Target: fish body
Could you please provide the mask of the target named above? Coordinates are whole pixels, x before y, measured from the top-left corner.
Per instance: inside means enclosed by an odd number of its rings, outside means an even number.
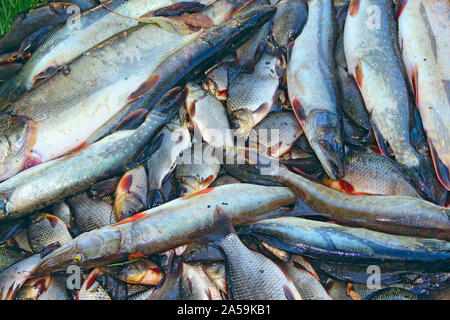
[[[146,116],[146,120],[135,130],[118,131],[89,146],[83,150],[65,157],[44,163],[24,171],[5,181],[0,183],[1,205],[1,219],[17,218],[54,203],[58,202],[75,193],[85,190],[94,183],[110,178],[125,171],[128,165],[133,161],[155,134],[163,125],[167,124],[177,111],[181,103],[184,103],[184,94],[174,89],[167,97],[167,101],[162,101]]]
[[[396,162],[385,156],[370,151],[362,152],[355,150],[346,155],[344,162],[344,166],[346,174],[344,178],[336,180],[325,179],[325,184],[337,190],[350,193],[361,194],[396,195],[413,197],[421,199],[421,197]]]
[[[40,47],[22,70],[0,88],[0,103],[5,104],[12,102],[34,86],[38,79],[46,78],[54,74],[55,70],[67,64],[84,53],[123,31],[139,25],[136,20],[119,16],[100,5],[73,18],[69,23],[63,24],[51,30],[44,38]],[[136,18],[153,11],[174,4],[174,0],[160,0],[156,1],[138,0],[119,0],[107,4],[108,8],[125,16]],[[142,43],[148,42],[142,39]]]
[[[209,92],[204,90],[199,86],[193,83],[188,83],[187,87],[188,91],[186,105],[190,120],[194,127],[201,135],[204,140],[210,145],[217,148],[222,148],[224,145],[233,146],[233,138],[228,121],[226,110],[221,101]]]
[[[450,54],[450,47],[448,39],[450,4],[446,0],[436,1],[411,0],[399,2],[398,29],[403,59],[407,71],[409,82],[415,94],[416,105],[419,110],[425,132],[426,132],[437,176],[446,189],[450,191],[450,64],[447,59]]]
[[[99,276],[103,275],[104,271],[99,268],[94,268],[89,274],[86,278],[76,296],[76,300],[112,300],[110,296],[107,292],[96,279]]]
[[[67,290],[66,277],[59,275],[48,275],[46,276],[31,279],[26,282],[25,283],[18,292],[15,298],[17,300],[72,300]]]
[[[180,290],[182,278],[183,273],[184,265],[180,258],[175,255],[175,252],[172,252],[169,258],[169,268],[167,274],[165,278],[152,293],[148,298],[148,300],[181,300],[181,294]]]
[[[71,197],[66,200],[72,210],[72,214],[75,223],[81,232],[86,232],[115,223],[117,220],[113,212],[113,209],[111,205],[101,200],[92,199],[85,193],[81,193],[81,194]]]
[[[294,285],[281,268],[269,259],[257,252],[252,251],[243,244],[235,232],[233,227],[228,217],[220,207],[216,207],[216,212],[214,216],[215,224],[209,233],[205,235],[205,239],[220,249],[225,258],[228,294],[230,299],[235,300],[301,300],[301,297]]]
[[[182,35],[169,32],[153,25],[145,25],[127,30],[103,43],[85,54],[72,63],[68,74],[60,73],[35,88],[23,96],[5,111],[15,116],[14,126],[10,125],[10,116],[2,116],[0,121],[4,135],[0,138],[1,148],[4,159],[0,168],[0,180],[3,180],[29,167],[57,158],[69,152],[86,146],[90,137],[133,100],[139,97],[139,88],[144,85],[147,79],[160,62],[195,35]],[[15,140],[17,135],[22,140]],[[150,36],[153,41],[148,41]]]
[[[401,59],[397,36],[397,25],[395,21],[393,3],[389,0],[355,0],[350,3],[344,31],[344,45],[345,55],[348,66],[348,73],[352,75],[359,88],[365,103],[378,144],[383,152],[387,155],[387,143],[391,148],[396,160],[405,170],[419,190],[429,199],[439,202],[440,185],[423,157],[412,146],[410,136],[410,121],[413,110],[413,102],[409,94],[404,65]],[[375,7],[380,16],[374,22],[371,14]]]
[[[184,263],[183,268],[183,272],[180,285],[180,289],[183,300],[213,300],[213,295],[212,291],[215,290],[214,294],[216,299],[221,296],[217,288],[211,282],[203,271],[201,267],[195,267],[188,264]]]
[[[163,278],[163,274],[160,268],[153,261],[146,259],[142,259],[135,262],[128,264],[122,268],[118,275],[120,280],[124,281],[131,284],[138,284],[156,286]]]
[[[141,165],[126,172],[121,178],[115,192],[114,208],[114,212],[118,220],[129,217],[146,209],[147,207],[147,187],[148,183],[147,178],[147,174],[144,166]]]
[[[295,41],[287,71],[287,83],[289,100],[310,144],[328,175],[336,179],[344,176],[342,161],[344,152],[342,134],[342,122],[337,93],[338,92],[334,49],[337,35],[337,27],[333,10],[333,5],[331,1],[308,1],[308,20],[301,34]]]
[[[255,66],[255,71],[251,74],[242,73],[238,76],[229,87],[226,107],[232,124],[231,126],[235,131],[235,136],[239,137],[243,137],[247,136],[251,129],[265,118],[278,98],[279,76],[277,72],[277,67],[279,63],[279,58],[268,53],[264,53],[259,61]]]
[[[258,216],[295,202],[295,196],[288,188],[268,187],[245,184],[234,184],[203,190],[195,194],[176,199],[131,217],[112,226],[105,227],[82,234],[62,248],[56,250],[45,257],[45,261],[40,266],[40,273],[46,273],[64,269],[68,264],[77,264],[81,267],[86,267],[119,261],[131,254],[149,255],[163,252],[191,241],[198,235],[199,230],[203,230],[212,224],[215,206],[220,205],[225,207],[234,224],[239,224],[249,220],[253,217]]]
[[[41,214],[37,214],[31,218],[31,223],[27,230],[28,234],[28,240],[31,247],[34,253],[39,253],[43,250],[49,246],[54,245],[58,247],[63,245],[72,239],[72,237],[68,229],[68,226],[61,220],[55,216],[48,214],[43,213]]]
[[[342,263],[346,264],[365,265],[373,264],[384,265],[385,270],[398,268],[413,271],[426,270],[434,272],[445,270],[450,254],[448,241],[392,235],[360,228],[345,227],[340,225],[294,217],[281,217],[256,222],[240,228],[239,233],[243,235],[252,235],[263,241],[286,251],[314,259],[321,260],[336,264]]]

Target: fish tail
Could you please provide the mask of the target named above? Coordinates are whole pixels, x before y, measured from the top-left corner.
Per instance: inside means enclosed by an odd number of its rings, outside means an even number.
[[[199,236],[199,240],[203,242],[209,243],[216,244],[220,243],[224,238],[231,234],[235,234],[236,233],[232,223],[228,216],[220,206],[216,206],[213,219],[213,225],[209,228],[201,235]]]

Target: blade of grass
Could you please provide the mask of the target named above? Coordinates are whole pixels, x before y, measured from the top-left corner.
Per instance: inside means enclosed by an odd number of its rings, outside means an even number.
[[[4,34],[9,28],[16,15],[24,11],[29,8],[38,6],[46,3],[48,0],[0,0],[0,35]]]

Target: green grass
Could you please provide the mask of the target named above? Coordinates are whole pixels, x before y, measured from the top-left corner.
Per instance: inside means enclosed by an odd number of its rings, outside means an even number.
[[[31,7],[34,7],[43,4],[47,2],[46,0],[0,0],[0,35],[4,34],[9,28],[15,16],[21,12]]]

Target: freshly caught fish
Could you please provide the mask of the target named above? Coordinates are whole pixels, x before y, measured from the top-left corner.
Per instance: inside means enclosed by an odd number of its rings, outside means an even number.
[[[337,180],[332,180],[326,177],[322,180],[324,184],[334,189],[352,194],[367,194],[408,196],[421,199],[421,197],[396,162],[385,156],[369,151],[364,152],[353,150],[346,155],[344,162],[344,167],[346,174],[344,178]]]
[[[206,265],[202,265],[203,270],[210,280],[219,289],[222,296],[227,293],[226,272],[224,263],[216,263],[212,264]]]
[[[184,93],[178,89],[174,89],[146,116],[146,120],[135,130],[118,131],[76,153],[34,167],[20,173],[0,184],[0,220],[17,218],[62,200],[67,197],[86,189],[94,183],[112,177],[125,171],[127,167],[137,156],[160,128],[169,122],[185,99]]]
[[[162,272],[158,265],[152,261],[147,259],[142,259],[135,262],[128,264],[122,268],[118,274],[120,280],[124,281],[131,284],[137,284],[156,286],[164,277]]]
[[[449,2],[445,0],[430,1],[416,0],[402,1],[397,4],[398,29],[401,47],[409,81],[415,94],[416,105],[420,113],[424,129],[427,135],[437,177],[446,189],[450,191],[450,67],[448,60],[450,50],[448,37],[450,8]]]
[[[159,284],[148,298],[148,300],[181,300],[180,289],[183,270],[184,264],[177,255],[173,251],[169,258],[169,268],[165,280]]]
[[[144,166],[141,165],[128,171],[122,176],[115,192],[114,209],[115,216],[119,220],[129,217],[148,208],[147,203],[147,192],[148,194],[147,185],[147,174]]]
[[[401,235],[442,239],[446,240],[450,239],[450,209],[439,206],[425,200],[404,196],[350,195],[337,191],[293,173],[276,163],[272,163],[270,167],[268,166],[270,159],[264,162],[264,174],[261,174],[261,168],[257,165],[250,166],[238,165],[246,173],[242,175],[243,180],[265,180],[280,183],[289,187],[314,211],[332,220],[342,224],[365,228],[383,232]],[[260,163],[262,155],[254,156],[252,149],[247,156],[254,163]]]
[[[175,86],[184,86],[213,67],[219,61],[221,61],[249,38],[253,33],[253,31],[258,29],[273,16],[275,12],[275,8],[268,6],[261,6],[256,8],[238,13],[231,19],[221,25],[207,29],[198,37],[186,45],[168,58],[155,69],[151,78],[148,79],[148,85],[143,88],[143,96],[132,104],[131,108],[133,111],[143,107],[148,108],[158,101],[163,94]]]
[[[68,226],[60,219],[55,216],[44,213],[40,214],[37,214],[31,218],[31,223],[28,229],[28,241],[34,253],[39,253],[49,246],[54,245],[58,248],[73,239],[68,229]]]
[[[270,33],[272,28],[272,21],[269,21],[260,27],[257,31],[252,34],[251,38],[246,41],[246,42],[236,49],[236,60],[234,64],[235,72],[235,76],[243,72],[249,74],[253,73],[255,70],[255,65],[261,58],[266,44],[269,38]],[[257,0],[255,1],[248,2],[248,4],[241,8],[246,10],[269,4],[269,0]],[[230,81],[233,82],[234,78]]]
[[[51,206],[51,213],[55,216],[62,220],[68,227],[70,230],[74,224],[72,216],[70,207],[64,202],[60,202]]]
[[[36,254],[12,265],[0,273],[0,300],[12,300],[22,286],[32,275],[42,258]]]
[[[44,38],[40,47],[33,55],[21,71],[9,81],[0,87],[0,104],[5,105],[14,101],[33,87],[37,80],[49,78],[59,69],[66,65],[84,53],[123,31],[138,25],[138,21],[120,16],[108,10],[101,5],[80,15],[78,20],[73,19],[70,23],[63,24],[51,30]],[[122,15],[132,17],[138,17],[180,1],[176,0],[160,0],[156,1],[138,0],[118,0],[107,4],[108,8]],[[127,54],[135,59],[141,55],[130,51],[134,47],[151,45],[155,40],[148,42],[148,36],[138,41],[125,46],[118,51],[126,50]],[[134,65],[133,70],[135,74],[140,68]],[[72,85],[65,88],[66,90],[74,85],[71,80]],[[148,63],[153,59],[145,59]],[[101,54],[103,62],[105,56]],[[104,79],[115,80],[108,77]]]
[[[273,18],[272,37],[275,45],[283,50],[286,50],[290,42],[296,39],[301,33],[307,21],[308,15],[308,11],[307,6],[304,0],[283,0],[277,3],[277,12]]]
[[[405,289],[399,288],[386,288],[377,291],[370,295],[365,299],[370,300],[418,300],[418,296],[412,292]]]
[[[182,162],[176,167],[176,176],[182,196],[195,193],[208,187],[214,182],[218,175],[220,170],[220,161],[213,155],[206,157],[204,155],[205,145],[197,151],[195,145],[192,149],[192,153],[190,159],[183,158]],[[196,162],[196,159],[201,159],[202,161]],[[189,161],[186,163],[185,159]]]
[[[18,292],[15,298],[17,300],[72,300],[66,288],[67,288],[66,277],[59,275],[49,275],[45,276],[31,279],[24,283],[24,284]]]
[[[280,249],[314,259],[335,263],[353,264],[367,266],[371,264],[377,264],[385,270],[392,270],[399,266],[402,271],[408,270],[413,271],[423,270],[432,272],[445,271],[450,257],[450,245],[447,241],[400,236],[396,236],[360,228],[345,227],[340,225],[294,217],[282,217],[259,221],[239,228],[239,235],[251,235]]]
[[[409,95],[404,67],[401,60],[397,37],[397,26],[395,21],[392,0],[353,0],[350,4],[344,31],[344,49],[349,72],[353,77],[359,88],[367,109],[370,115],[370,119],[378,145],[384,154],[388,154],[387,143],[391,148],[396,160],[425,196],[435,202],[439,202],[441,187],[424,158],[412,146],[410,136],[410,120],[413,110],[413,102]],[[379,8],[379,26],[374,26],[371,16],[371,5]]]
[[[250,133],[248,140],[251,146],[253,144],[259,148],[260,152],[265,152],[271,156],[278,158],[289,151],[293,146],[295,142],[303,133],[303,131],[293,112],[289,111],[280,111],[282,112],[271,113],[258,124],[254,128]]]
[[[282,267],[293,282],[296,287],[301,295],[303,300],[332,300],[331,298],[323,287],[318,278],[317,278],[303,267],[302,265],[297,263],[294,261],[289,261],[291,262],[283,263]]]
[[[21,13],[15,17],[8,31],[4,35],[0,37],[0,53],[10,52],[19,48],[24,40],[29,36],[38,30],[44,27],[57,24],[66,21],[76,10],[80,10],[80,8],[73,4],[66,2],[54,2],[31,8]]]
[[[110,296],[106,291],[100,284],[96,279],[99,276],[104,274],[104,271],[100,268],[94,268],[89,274],[83,283],[76,297],[76,300],[112,300]]]
[[[149,207],[154,207],[160,205],[166,201],[161,190],[164,180],[175,168],[183,152],[189,148],[191,144],[191,139],[189,131],[186,125],[179,125],[175,123],[171,123],[171,124],[163,128],[160,133],[155,139],[158,143],[159,146],[157,150],[150,155],[146,162],[147,173],[148,177],[148,201]]]
[[[217,187],[230,184],[242,183],[239,180],[229,175],[223,175],[215,179],[215,180],[211,185],[211,187]]]
[[[81,232],[86,232],[112,224],[118,221],[115,216],[111,205],[101,200],[92,199],[85,193],[81,193],[81,194],[71,197],[66,200],[71,209],[72,215],[75,223]]]
[[[183,272],[180,284],[180,291],[182,299],[184,300],[216,300],[220,298],[220,294],[218,290],[215,286],[209,279],[200,266],[197,268],[188,264],[184,263],[183,268]],[[214,299],[213,298],[213,292],[214,291]]]
[[[154,290],[154,288],[152,288],[145,291],[138,293],[135,294],[128,297],[127,296],[127,300],[148,300],[148,299],[153,292]]]
[[[294,203],[296,197],[290,189],[281,187],[268,187],[245,184],[234,184],[204,190],[169,202],[121,221],[115,225],[106,227],[82,234],[62,248],[58,249],[46,256],[40,266],[39,274],[44,274],[58,270],[62,270],[70,264],[76,264],[84,268],[120,261],[132,254],[150,255],[163,252],[173,248],[190,242],[198,235],[198,231],[208,228],[213,222],[214,209],[217,205],[225,207],[234,224],[244,223],[252,218]]]
[[[227,109],[230,120],[232,124],[231,126],[235,131],[235,136],[240,137],[247,136],[251,129],[265,118],[278,98],[279,76],[278,72],[279,62],[279,58],[270,54],[264,53],[260,60],[255,66],[255,71],[251,74],[241,73],[230,86],[228,92]]]
[[[223,101],[227,99],[228,93],[228,87],[229,81],[228,70],[227,66],[223,65],[215,68],[207,72],[206,77],[203,83],[203,88],[208,91],[215,96],[218,100]]]
[[[228,120],[226,110],[221,101],[219,100],[208,91],[204,91],[202,87],[194,83],[188,83],[187,88],[188,92],[187,96],[186,105],[190,120],[193,125],[195,130],[200,133],[203,140],[213,147],[220,148],[233,145],[233,137]]]
[[[156,26],[147,24],[128,30],[109,40],[80,57],[70,65],[70,72],[58,74],[26,94],[5,110],[8,114],[2,114],[0,120],[0,147],[2,158],[0,165],[0,180],[4,180],[29,167],[54,159],[74,150],[82,148],[91,143],[90,137],[129,103],[139,98],[142,86],[148,85],[147,80],[157,66],[169,55],[196,36],[195,34],[185,36],[164,30]],[[148,41],[150,36],[153,41]]]
[[[300,294],[286,274],[279,266],[261,254],[250,250],[242,243],[235,232],[230,220],[224,211],[217,205],[214,217],[214,222],[212,227],[202,238],[220,249],[225,259],[227,279],[228,297],[233,300],[301,300]]]
[[[15,63],[11,63],[1,64],[0,62],[0,80],[4,80],[2,81],[9,80],[9,79],[14,73],[22,68],[23,64],[14,62]]]
[[[248,0],[234,0],[230,1],[226,0],[217,0],[202,12],[213,21],[214,25],[219,25],[223,23],[229,19],[235,11],[236,11],[241,7],[247,5]]]
[[[0,272],[12,265],[28,257],[28,256],[27,252],[19,248],[7,245],[8,244],[1,244],[0,247]]]
[[[308,2],[308,20],[301,34],[295,41],[287,71],[287,85],[290,102],[310,144],[321,163],[327,174],[335,180],[344,176],[344,170],[342,162],[344,154],[342,132],[342,122],[338,100],[338,93],[336,69],[334,50],[337,33],[337,27],[333,10],[333,5],[331,1],[313,0]]]

